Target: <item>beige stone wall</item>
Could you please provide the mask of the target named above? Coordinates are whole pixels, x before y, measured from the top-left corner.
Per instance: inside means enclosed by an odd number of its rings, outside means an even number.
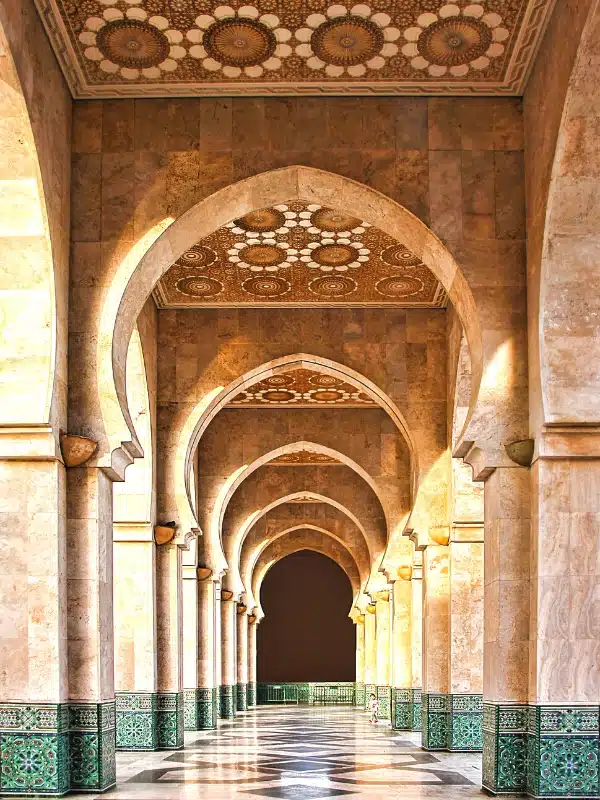
[[[529,368],[531,388],[530,403],[530,426],[534,433],[543,421],[542,392],[540,373],[540,330],[539,323],[542,262],[548,198],[557,141],[569,84],[583,29],[594,0],[565,0],[557,4],[544,37],[524,97],[524,126],[526,151],[527,241]],[[592,141],[597,138],[592,134]]]
[[[12,197],[3,189],[1,247],[0,290],[9,289],[33,290],[28,295],[28,308],[37,312],[23,321],[28,327],[22,331],[24,340],[12,355],[19,363],[3,365],[3,369],[18,368],[27,380],[26,385],[19,385],[19,376],[15,374],[10,393],[0,399],[0,416],[12,422],[52,422],[57,427],[66,425],[67,399],[67,330],[70,198],[70,158],[72,103],[71,98],[32,0],[16,3],[3,3],[0,7],[0,37],[5,36],[7,51],[2,70],[12,58],[17,75],[2,74],[3,86],[12,90],[12,96],[2,101],[3,135],[0,145],[0,180],[16,180],[31,178],[37,182],[41,214],[47,227],[49,248],[36,241],[34,219],[24,221],[25,214],[35,203],[35,197]],[[48,380],[48,398],[40,398],[40,409],[34,406],[35,382]],[[16,333],[20,322],[7,313],[4,318],[5,336],[10,329]],[[6,409],[11,396],[23,417],[11,418]],[[14,251],[9,244],[11,224],[18,239]],[[34,339],[36,351],[30,353],[27,344],[27,332]],[[20,218],[10,219],[13,208],[19,208]],[[47,322],[32,336],[35,324]],[[23,115],[22,126],[15,118],[15,114]],[[8,280],[6,286],[1,278],[5,270]],[[25,108],[20,108],[21,91]],[[39,414],[46,406],[46,416]]]

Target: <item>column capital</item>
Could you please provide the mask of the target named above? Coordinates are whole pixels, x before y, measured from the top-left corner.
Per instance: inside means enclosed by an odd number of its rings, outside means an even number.
[[[228,602],[232,600],[234,595],[233,591],[224,589],[221,589],[220,596],[221,601],[223,601]]]

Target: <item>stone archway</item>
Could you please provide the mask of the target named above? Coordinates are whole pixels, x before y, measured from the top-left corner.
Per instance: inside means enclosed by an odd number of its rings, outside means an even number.
[[[139,447],[127,404],[125,385],[125,368],[128,342],[141,307],[157,282],[175,260],[200,238],[233,219],[256,209],[296,199],[331,204],[361,218],[407,245],[440,281],[456,309],[464,328],[471,354],[472,368],[472,388],[469,417],[473,410],[482,373],[482,347],[480,326],[474,299],[462,272],[449,252],[424,224],[404,208],[377,191],[344,177],[308,167],[292,166],[258,175],[222,189],[199,203],[175,221],[164,220],[162,234],[160,225],[145,241],[137,244],[137,253],[129,253],[115,276],[102,316],[98,352],[98,380],[101,385],[100,401],[105,428],[100,450],[101,465],[109,469],[139,454]],[[207,391],[202,403],[206,409],[223,388],[216,387]]]

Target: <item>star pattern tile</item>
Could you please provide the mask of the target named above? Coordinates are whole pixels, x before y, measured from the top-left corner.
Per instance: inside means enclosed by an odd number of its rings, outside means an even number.
[[[447,299],[443,287],[421,260],[404,245],[366,222],[341,211],[305,202],[290,202],[270,208],[259,209],[229,223],[198,242],[180,257],[159,282],[153,293],[157,303],[162,308],[238,306],[293,306],[315,304],[327,306],[346,305],[359,306],[444,307]]]
[[[298,369],[273,375],[249,387],[234,397],[227,406],[239,408],[239,407],[306,406],[341,406],[379,408],[370,396],[345,381],[334,376],[307,369]],[[326,463],[326,459],[316,457],[320,454],[311,454],[312,462]],[[287,456],[283,460],[278,463],[285,463]]]
[[[376,0],[342,3],[325,0],[231,0],[227,3],[197,0],[39,0],[37,4],[70,87],[76,97],[140,96],[161,94],[233,94],[356,93],[468,93],[472,91],[520,94],[553,0],[484,0],[453,2],[438,0]]]

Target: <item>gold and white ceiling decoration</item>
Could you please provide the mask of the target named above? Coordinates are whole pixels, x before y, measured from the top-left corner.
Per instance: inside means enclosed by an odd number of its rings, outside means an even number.
[[[281,455],[269,462],[269,466],[328,466],[341,465],[339,461],[333,457],[323,453],[299,450],[298,451]]]
[[[314,204],[293,202],[258,210],[221,228],[198,242],[169,269],[153,292],[157,303],[162,308],[264,305],[303,306],[308,304],[361,306],[444,307],[447,298],[442,286],[420,259],[399,242],[363,221],[339,211]]]
[[[104,97],[177,95],[353,94],[457,93],[520,94],[554,0],[480,0],[476,2],[443,3],[438,0],[380,0],[368,3],[332,3],[325,0],[261,0],[252,5],[239,0],[224,4],[203,0],[35,0],[75,97]]]
[[[368,407],[377,409],[378,405],[366,394],[360,391],[354,386],[336,377],[307,369],[299,369],[271,376],[249,387],[234,397],[227,406],[236,408],[277,407],[308,407],[321,406]]]

